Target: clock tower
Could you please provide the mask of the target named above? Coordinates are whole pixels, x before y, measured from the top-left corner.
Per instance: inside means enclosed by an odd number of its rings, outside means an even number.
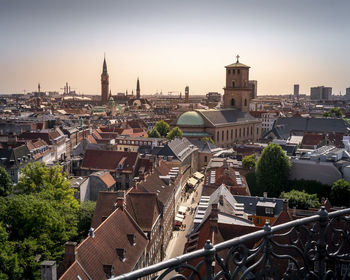
[[[103,70],[101,76],[101,105],[106,105],[108,100],[109,86],[109,76],[107,72],[107,67],[105,57],[104,59],[103,66]]]
[[[251,89],[249,85],[249,69],[250,67],[239,62],[239,55],[237,55],[237,59],[236,63],[231,64],[225,67],[226,69],[226,85],[224,89],[224,97],[223,95],[224,108],[235,108],[240,110],[244,112],[249,112],[250,95]]]

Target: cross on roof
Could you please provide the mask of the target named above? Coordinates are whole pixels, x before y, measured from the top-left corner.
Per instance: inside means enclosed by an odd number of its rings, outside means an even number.
[[[236,63],[240,62],[239,61],[240,56],[238,55],[235,57],[237,58],[237,62]]]

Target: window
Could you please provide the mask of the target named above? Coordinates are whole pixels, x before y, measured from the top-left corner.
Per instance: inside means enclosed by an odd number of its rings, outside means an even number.
[[[265,208],[265,214],[269,215],[273,215],[273,208]]]
[[[230,72],[232,71],[228,70],[228,74],[230,74]]]
[[[251,125],[251,132],[250,132],[252,136],[253,134],[253,127]]]
[[[224,141],[224,131],[222,131],[222,141]]]
[[[235,74],[235,69],[234,70],[233,68],[232,73]]]
[[[241,128],[239,128],[239,137],[241,137]]]
[[[226,139],[228,142],[229,137],[229,133],[227,129],[226,134]]]
[[[240,69],[237,70],[238,74],[240,74]]]
[[[259,133],[259,128],[257,126],[257,137]]]
[[[243,128],[243,137],[245,137],[245,128]]]
[[[231,141],[233,138],[233,129],[231,129]]]
[[[244,106],[247,106],[247,99],[245,99],[244,102]]]
[[[204,156],[204,162],[207,162],[207,156]]]
[[[235,81],[232,81],[232,86],[234,89],[235,85]]]
[[[235,138],[237,138],[237,127],[235,130]]]
[[[247,127],[247,136],[249,136],[249,127]]]
[[[219,132],[217,132],[217,136],[216,139],[217,137],[216,141],[219,141]]]
[[[235,106],[235,100],[233,99],[231,99],[231,106]]]

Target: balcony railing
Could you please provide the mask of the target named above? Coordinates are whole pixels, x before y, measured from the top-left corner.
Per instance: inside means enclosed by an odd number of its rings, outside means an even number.
[[[296,220],[272,227],[267,223],[262,230],[247,234],[215,245],[207,241],[203,249],[188,253],[151,266],[112,278],[114,280],[137,279],[148,276],[154,279],[288,279],[350,279],[350,208],[328,213],[323,206],[316,215]],[[246,244],[253,244],[252,247]]]

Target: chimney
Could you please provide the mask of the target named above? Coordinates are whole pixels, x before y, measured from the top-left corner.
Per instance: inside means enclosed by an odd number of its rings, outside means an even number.
[[[288,211],[288,201],[289,200],[285,199],[283,201],[283,211],[286,211],[284,212]]]
[[[89,231],[88,235],[92,238],[94,238],[95,237],[94,228],[91,227],[89,230]]]
[[[44,261],[40,264],[41,272],[41,280],[57,280],[56,262],[54,261]]]
[[[213,204],[212,203],[211,208],[212,206],[209,220],[210,224],[210,228],[211,232],[217,232],[218,230],[218,211],[217,204]]]
[[[123,212],[125,204],[125,194],[124,190],[118,190],[117,193],[117,197],[116,202],[115,204],[116,208],[120,208]]]
[[[75,251],[77,243],[69,241],[65,243],[65,251],[64,260],[64,264],[66,268],[70,267],[70,266],[75,260],[76,251]]]
[[[267,192],[263,192],[263,195],[264,199],[267,199]]]

